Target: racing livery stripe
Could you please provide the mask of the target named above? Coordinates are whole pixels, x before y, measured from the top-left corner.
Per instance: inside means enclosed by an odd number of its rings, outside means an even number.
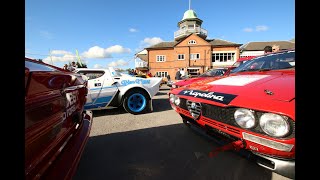
[[[181,95],[193,97],[204,99],[217,102],[228,105],[237,95],[229,94],[220,93],[216,92],[211,92],[195,90],[185,90],[181,91],[177,94]]]

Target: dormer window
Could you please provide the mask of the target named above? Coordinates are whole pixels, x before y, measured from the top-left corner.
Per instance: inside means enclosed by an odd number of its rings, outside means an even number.
[[[196,44],[196,41],[195,40],[191,40],[187,43],[190,44]]]

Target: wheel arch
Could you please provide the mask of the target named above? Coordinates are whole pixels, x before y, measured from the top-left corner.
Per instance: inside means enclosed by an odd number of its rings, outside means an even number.
[[[133,90],[141,90],[147,94],[148,96],[148,100],[151,100],[151,96],[149,92],[145,89],[141,87],[133,87],[131,88],[126,90],[122,96],[121,97],[121,104],[123,104],[124,99],[129,92]]]

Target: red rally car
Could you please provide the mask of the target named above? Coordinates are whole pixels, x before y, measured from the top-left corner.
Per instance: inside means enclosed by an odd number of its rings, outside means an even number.
[[[172,108],[181,116],[184,123],[189,126],[194,125],[207,132],[217,139],[232,143],[240,149],[246,152],[260,165],[277,173],[290,178],[295,178],[295,50],[286,50],[281,52],[266,54],[255,58],[251,61],[233,70],[233,72],[227,76],[214,77],[199,81],[189,85],[174,89],[169,92],[169,98]]]
[[[25,179],[72,179],[85,146],[88,139],[92,123],[92,111],[84,111],[84,105],[86,101],[86,96],[88,92],[87,85],[87,80],[85,76],[75,73],[31,59],[25,57]]]

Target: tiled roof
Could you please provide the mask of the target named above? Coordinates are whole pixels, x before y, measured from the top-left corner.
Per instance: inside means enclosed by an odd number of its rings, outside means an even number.
[[[243,44],[238,44],[236,43],[223,40],[219,39],[207,39],[206,41],[209,43],[213,46],[240,46]],[[145,49],[162,48],[172,48],[177,44],[184,40],[186,38],[184,38],[179,41],[164,42],[160,42],[160,43],[154,45],[147,48]]]
[[[145,49],[149,49],[150,47],[150,49],[155,48],[171,48],[175,46],[178,42],[174,41],[170,42],[161,42],[152,46],[151,46]]]
[[[208,42],[213,46],[240,46],[243,44],[240,44],[232,42],[219,39],[209,39],[205,40]]]
[[[266,45],[267,46],[279,45],[279,46],[281,50],[287,49],[291,49],[295,48],[295,42],[289,41],[270,41],[268,42],[251,42],[247,43],[240,47],[240,50],[249,51],[263,51]]]
[[[148,55],[146,54],[139,54],[135,57],[137,57],[144,61],[148,61]]]

